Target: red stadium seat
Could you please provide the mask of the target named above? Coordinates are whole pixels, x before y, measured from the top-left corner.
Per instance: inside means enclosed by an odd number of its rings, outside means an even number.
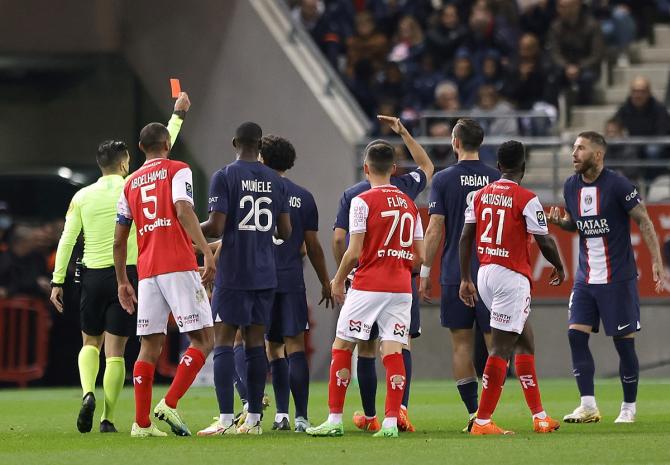
[[[51,322],[50,316],[42,300],[26,297],[9,298],[0,300],[0,381],[16,383],[21,387],[26,387],[29,381],[41,378],[44,373],[48,360],[49,337]]]

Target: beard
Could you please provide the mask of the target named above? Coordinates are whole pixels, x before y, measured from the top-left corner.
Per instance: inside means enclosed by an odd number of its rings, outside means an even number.
[[[579,168],[575,168],[575,172],[580,175],[585,173],[595,166],[595,164],[592,156],[591,158],[581,161],[580,164]]]

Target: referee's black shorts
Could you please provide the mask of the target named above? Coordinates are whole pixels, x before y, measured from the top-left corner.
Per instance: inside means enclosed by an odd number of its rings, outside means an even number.
[[[114,267],[98,269],[85,269],[82,273],[80,311],[81,330],[88,335],[97,336],[105,332],[119,336],[128,337],[136,335],[136,312],[132,315],[128,314],[121,306],[118,299],[118,287]],[[136,292],[138,280],[136,266],[127,266],[128,277]]]

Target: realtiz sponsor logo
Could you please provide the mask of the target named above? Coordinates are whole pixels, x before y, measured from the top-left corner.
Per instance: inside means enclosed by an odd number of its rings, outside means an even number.
[[[387,257],[391,258],[395,258],[399,260],[414,260],[414,254],[409,250],[404,250],[392,249],[384,249],[378,250],[377,254],[379,258]]]
[[[509,252],[507,249],[500,247],[495,248],[478,246],[478,252],[481,254],[505,258],[509,258]]]
[[[158,218],[152,223],[143,225],[142,227],[138,229],[138,233],[142,236],[148,232],[152,232],[156,229],[162,227],[168,227],[172,226],[172,220],[167,218]]]

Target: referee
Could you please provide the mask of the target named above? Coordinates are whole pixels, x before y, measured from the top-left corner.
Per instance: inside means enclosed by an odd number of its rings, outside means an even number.
[[[124,179],[129,173],[130,156],[126,144],[120,141],[108,140],[99,144],[96,160],[102,174],[97,182],[78,191],[72,199],[67,212],[64,229],[58,245],[52,283],[51,301],[59,312],[63,312],[63,284],[73,248],[82,229],[84,244],[83,269],[81,279],[80,319],[83,344],[78,356],[78,362],[83,398],[77,421],[77,428],[82,433],[91,432],[96,402],[94,393],[99,367],[100,351],[104,343],[106,366],[103,379],[104,405],[100,426],[100,433],[117,432],[114,423],[115,407],[125,379],[125,367],[124,354],[128,337],[136,334],[136,315],[129,315],[119,304],[113,257],[113,243],[118,201],[124,186]],[[174,105],[174,113],[167,125],[172,141],[176,140],[186,113],[190,106],[188,95],[182,92]],[[137,243],[133,225],[128,241],[127,271],[133,285],[137,290]]]

